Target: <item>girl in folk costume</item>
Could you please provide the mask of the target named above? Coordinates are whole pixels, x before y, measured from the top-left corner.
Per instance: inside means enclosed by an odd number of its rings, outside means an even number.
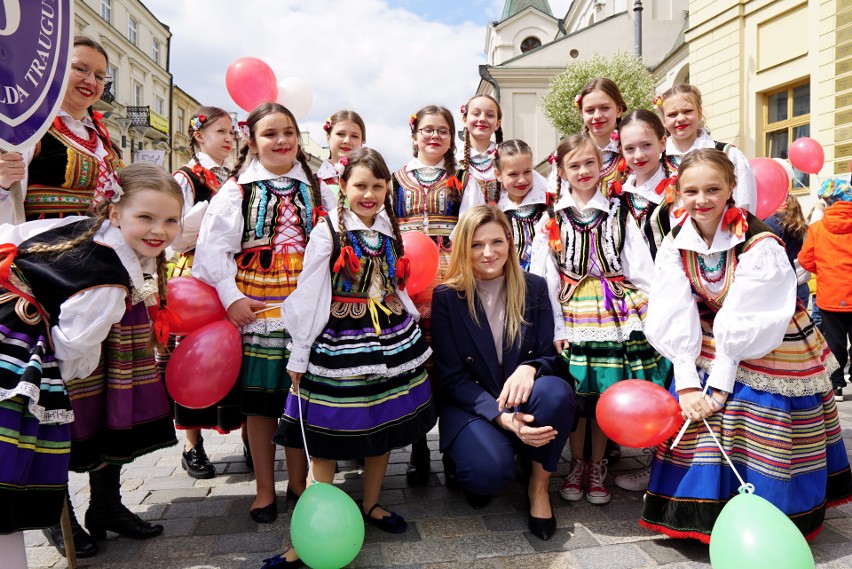
[[[655,99],[654,104],[659,110],[665,127],[669,134],[665,149],[666,166],[670,173],[676,173],[685,155],[694,150],[704,148],[715,148],[724,152],[734,165],[736,174],[736,184],[733,195],[736,206],[754,213],[757,205],[756,183],[747,159],[741,151],[732,145],[715,141],[702,127],[704,120],[701,94],[698,88],[689,84],[680,84],[669,89]]]
[[[650,346],[642,334],[652,262],[648,249],[636,224],[630,219],[619,198],[607,198],[599,191],[600,151],[591,139],[584,135],[575,135],[563,141],[557,149],[557,174],[566,181],[568,191],[556,197],[556,202],[542,219],[533,252],[531,272],[544,276],[548,283],[555,316],[555,345],[568,362],[571,374],[577,381],[579,424],[569,438],[572,454],[570,472],[559,493],[568,501],[582,500],[585,491],[587,500],[594,504],[607,504],[611,497],[604,483],[606,472],[604,457],[606,438],[595,420],[597,397],[617,381],[637,377],[663,385],[671,367]],[[591,424],[592,446],[588,465],[584,458],[585,429],[587,421]]]
[[[305,253],[305,263],[296,291],[284,302],[283,319],[294,340],[287,368],[297,390],[291,390],[276,441],[299,449],[304,443],[311,454],[314,476],[318,482],[333,483],[336,460],[365,458],[363,501],[358,500],[365,521],[386,532],[403,533],[408,525],[402,517],[381,507],[378,501],[391,449],[405,446],[425,436],[437,421],[424,362],[432,353],[416,322],[419,314],[404,289],[410,260],[405,259],[400,232],[391,205],[389,188],[391,175],[380,153],[364,147],[343,158],[340,180],[341,193],[337,210],[314,230]],[[268,561],[266,567],[296,567],[292,550]],[[304,418],[306,441],[301,438],[300,417]]]
[[[497,205],[506,215],[511,225],[513,237],[521,267],[525,271],[529,270],[533,243],[537,226],[546,209],[547,189],[547,180],[534,170],[532,150],[524,141],[513,139],[499,144],[495,147],[494,158],[494,170],[497,187]],[[486,204],[482,193],[467,190],[461,206],[461,215],[473,206]]]
[[[494,170],[494,164],[496,148],[503,140],[503,132],[501,124],[502,112],[500,105],[492,96],[483,94],[475,96],[460,108],[464,131],[464,143],[461,166],[469,174],[465,195],[472,195],[477,190],[483,199],[482,203],[496,203],[499,197]],[[496,141],[491,141],[493,135]]]
[[[176,182],[158,167],[139,163],[121,171],[97,210],[97,218],[75,216],[0,227],[5,256],[1,266],[0,325],[5,331],[4,360],[21,362],[20,366],[4,366],[0,375],[0,424],[6,435],[0,443],[0,534],[49,525],[45,532],[49,540],[64,556],[65,550],[58,522],[67,491],[68,469],[90,472],[91,499],[85,522],[91,536],[78,524],[69,503],[76,554],[87,558],[98,552],[94,539],[104,539],[107,529],[138,540],[158,536],[164,527],[141,520],[121,503],[119,476],[121,465],[150,452],[176,443],[165,387],[156,370],[152,346],[152,316],[159,343],[169,334],[164,306],[166,265],[163,251],[179,232],[182,195]]]
[[[184,193],[183,231],[170,248],[179,253],[171,277],[191,276],[191,269],[199,228],[209,201],[231,174],[230,170],[223,165],[231,153],[235,142],[231,117],[225,110],[215,107],[200,107],[190,119],[188,129],[190,151],[192,155],[190,162],[177,170],[174,174]],[[224,434],[240,427],[244,420],[231,396],[217,405],[203,409],[189,409],[178,404],[174,405],[175,423],[178,429],[184,430],[186,439],[181,461],[182,468],[193,478],[205,479],[215,477],[216,470],[203,448],[202,428],[214,429]],[[158,360],[162,368],[168,360],[164,355],[158,354]]]
[[[36,145],[22,154],[14,153],[0,154],[0,222],[7,223],[19,223],[25,220],[61,217],[69,215],[91,215],[95,208],[103,199],[103,193],[115,177],[115,172],[123,166],[119,152],[110,141],[108,131],[102,122],[102,116],[93,110],[92,105],[99,100],[107,83],[111,82],[108,72],[108,54],[100,44],[85,36],[75,36],[68,86],[59,112],[48,131]],[[11,190],[19,184],[20,192]]]
[[[674,180],[668,176],[662,158],[662,151],[665,144],[665,130],[659,118],[655,113],[642,109],[638,109],[629,113],[622,118],[619,135],[621,150],[630,173],[623,183],[614,185],[614,193],[621,196],[623,208],[628,210],[644,235],[651,250],[652,257],[656,255],[657,245],[651,227],[651,221],[657,208],[675,191],[669,189]]]
[[[675,379],[670,391],[679,399],[684,418],[690,421],[678,446],[672,450],[670,440],[656,448],[641,524],[666,535],[708,542],[715,520],[727,501],[738,493],[739,481],[722,456],[703,420],[712,428],[744,481],[754,485],[755,492],[786,513],[808,539],[821,530],[826,508],[850,500],[852,479],[828,374],[838,366],[824,339],[795,298],[796,278],[779,239],[761,221],[734,205],[735,168],[724,152],[708,148],[691,151],[680,164],[677,186],[688,220],[670,233],[658,252],[646,325],[647,336],[656,348],[674,363]]]
[[[609,78],[596,78],[586,84],[575,99],[575,105],[578,109],[584,122],[583,133],[588,135],[595,143],[601,154],[602,159],[601,172],[601,190],[606,197],[612,195],[613,187],[622,181],[626,173],[626,165],[622,157],[619,145],[619,126],[622,115],[627,112],[627,105],[616,83]]]
[[[401,232],[412,231],[422,231],[436,242],[440,251],[439,268],[434,281],[413,300],[422,318],[420,323],[429,344],[430,337],[431,300],[433,288],[444,280],[449,259],[450,245],[450,236],[458,220],[462,193],[464,172],[456,170],[454,133],[455,127],[452,115],[445,107],[431,105],[423,108],[410,118],[414,157],[407,165],[393,174],[391,199]],[[422,484],[427,481],[431,469],[429,449],[424,438],[413,445],[411,458],[406,475],[409,482]]]
[[[339,174],[335,166],[339,163],[341,157],[348,156],[353,151],[361,147],[366,141],[366,132],[365,123],[357,112],[346,110],[342,110],[335,113],[328,118],[323,126],[329,146],[329,158],[323,161],[317,172],[317,177],[324,194],[336,196],[339,184]],[[329,210],[336,207],[337,201],[323,205]]]
[[[240,129],[247,142],[235,167],[238,172],[251,151],[253,159],[238,179],[227,181],[212,198],[202,221],[193,267],[194,276],[215,287],[231,321],[241,329],[243,340],[243,359],[240,375],[240,411],[246,415],[250,451],[254,462],[257,494],[250,508],[250,515],[257,523],[270,523],[278,517],[273,473],[275,448],[271,441],[284,405],[290,381],[285,371],[289,333],[284,327],[280,315],[280,304],[294,289],[303,264],[303,257],[309,234],[324,211],[318,183],[299,144],[299,129],[293,114],[281,104],[266,103],[255,108]],[[307,466],[304,454],[295,449],[287,449],[287,465],[290,484],[287,497],[297,498],[306,485]]]

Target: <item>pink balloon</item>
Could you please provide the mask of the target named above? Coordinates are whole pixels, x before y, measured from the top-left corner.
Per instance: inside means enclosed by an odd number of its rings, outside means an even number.
[[[824,151],[822,147],[816,140],[806,137],[795,139],[788,151],[788,157],[793,166],[803,172],[810,174],[816,174],[822,169],[824,162]]]
[[[232,63],[227,69],[225,79],[227,89],[234,102],[243,109],[250,112],[261,103],[277,101],[278,93],[277,79],[272,69],[260,59],[252,57],[243,57]]]
[[[596,417],[601,430],[611,439],[617,443],[632,448],[652,447],[668,439],[679,429],[683,422],[679,404],[669,392],[652,382],[640,379],[628,379],[618,382],[605,390],[599,399],[596,410]]]
[[[776,212],[786,198],[788,192],[790,181],[784,167],[771,158],[756,158],[749,161],[750,166],[756,180],[757,202],[755,215],[761,220],[766,219]]]
[[[242,344],[240,332],[232,323],[226,320],[221,320],[202,327],[183,339],[172,354],[166,368],[166,386],[173,399],[182,406],[193,409],[201,409],[214,405],[223,399],[233,387],[239,374],[242,356]]]
[[[175,335],[181,336],[189,334],[206,325],[225,318],[226,312],[219,299],[218,294],[214,288],[198,279],[191,277],[177,277],[167,280],[167,305],[180,319],[179,323],[172,325],[170,332]]]
[[[412,297],[425,290],[434,279],[437,273],[439,264],[439,254],[438,247],[432,239],[420,231],[409,231],[402,234],[406,258],[410,260],[411,273],[406,282],[406,292]]]

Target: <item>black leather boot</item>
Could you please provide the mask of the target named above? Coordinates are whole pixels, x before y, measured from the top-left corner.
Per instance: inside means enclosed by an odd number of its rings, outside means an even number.
[[[133,539],[146,539],[158,536],[163,532],[163,525],[153,524],[143,520],[129,510],[121,503],[120,486],[120,465],[107,465],[102,468],[90,473],[90,481],[91,493],[90,506],[85,516],[86,526],[93,537],[98,540],[105,539],[108,530]]]
[[[94,540],[82,527],[77,520],[73,507],[67,495],[67,488],[66,491],[66,497],[70,518],[75,551],[78,558],[89,558],[94,556],[98,551],[98,545]],[[62,534],[61,525],[59,524],[42,529],[42,531],[49,543],[55,547],[62,557],[67,557],[66,552],[65,545]]]
[[[203,446],[203,438],[199,437],[198,444],[189,450],[182,453],[181,465],[190,477],[198,479],[209,479],[216,476],[216,471],[215,467],[208,457]]]
[[[425,437],[412,444],[412,449],[410,459],[406,471],[406,477],[409,484],[418,485],[425,485],[428,481],[431,470],[431,460],[430,451]]]

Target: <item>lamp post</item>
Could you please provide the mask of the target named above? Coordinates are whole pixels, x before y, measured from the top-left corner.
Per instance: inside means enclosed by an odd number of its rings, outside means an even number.
[[[642,54],[642,14],[643,8],[641,0],[634,0],[634,25],[635,47],[636,54],[641,60]]]

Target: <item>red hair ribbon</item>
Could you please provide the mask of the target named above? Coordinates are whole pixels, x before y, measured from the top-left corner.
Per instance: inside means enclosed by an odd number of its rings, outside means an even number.
[[[611,185],[610,190],[612,195],[619,196],[623,193],[623,189],[622,184],[620,180],[615,180]]]
[[[195,164],[192,168],[192,172],[197,176],[202,179],[207,186],[213,190],[217,190],[220,185],[218,180],[216,177],[209,169],[205,168],[199,164]]]
[[[405,290],[406,281],[410,277],[411,271],[411,267],[410,260],[404,256],[397,259],[396,268],[396,274],[399,281],[399,290]]]
[[[551,165],[555,165],[556,164],[558,160],[558,156],[555,150],[554,152],[549,155],[548,154],[547,160]]]
[[[677,219],[679,219],[684,218],[685,212],[685,208],[681,207],[677,207],[679,208],[675,208],[672,212],[672,215]]]
[[[181,325],[182,321],[180,317],[166,306],[162,305],[153,316],[152,331],[157,341],[161,346],[167,343],[172,327]]]
[[[664,190],[665,192],[665,196],[664,203],[671,204],[675,203],[676,197],[676,191],[677,175],[674,175],[667,179],[667,183]]]
[[[14,244],[8,243],[0,245],[0,254],[3,258],[0,261],[0,283],[8,283],[12,264],[16,258],[18,249]]]
[[[334,265],[333,270],[336,274],[347,268],[353,273],[357,272],[360,268],[360,260],[355,253],[351,246],[347,246],[342,248],[340,255]]]
[[[550,206],[554,204],[556,200],[556,194],[551,192],[546,192],[545,196],[546,200],[545,204],[546,206]]]
[[[655,188],[655,193],[662,196],[667,189],[672,183],[671,178],[665,178],[659,182]]]
[[[725,213],[723,217],[723,225],[738,237],[740,237],[748,230],[747,213],[744,209],[734,207],[730,207]]]
[[[461,191],[463,187],[459,179],[455,175],[448,178],[447,183],[448,188],[454,189]]]
[[[620,157],[617,167],[617,171],[622,174],[626,172],[627,168],[626,160],[622,157],[621,159]]]
[[[324,206],[318,206],[314,208],[312,216],[312,222],[315,227],[320,217],[328,217],[328,212]]]
[[[551,218],[546,223],[544,227],[548,235],[548,245],[554,250],[558,252],[562,251],[562,244],[558,224],[555,218]]]

